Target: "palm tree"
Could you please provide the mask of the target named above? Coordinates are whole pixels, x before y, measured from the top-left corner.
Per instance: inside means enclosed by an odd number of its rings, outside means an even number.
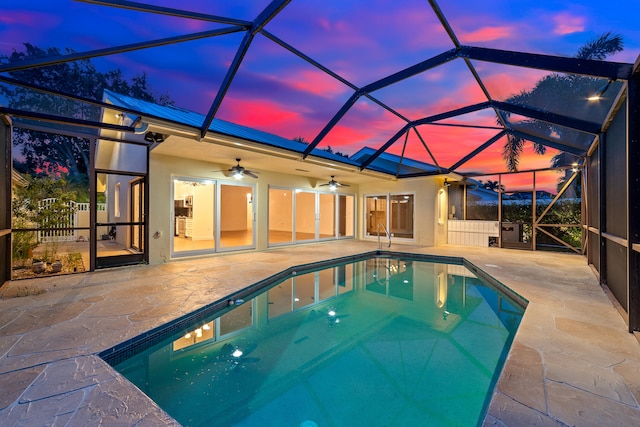
[[[505,101],[514,104],[550,110],[555,107],[555,112],[562,114],[569,112],[583,118],[592,118],[597,117],[603,120],[610,107],[610,103],[603,102],[585,103],[585,99],[599,90],[602,86],[602,80],[597,78],[554,73],[542,78],[530,91],[524,91],[510,97]],[[604,60],[609,55],[623,50],[623,41],[621,36],[608,32],[588,42],[577,51],[576,59]],[[555,135],[559,140],[580,145],[584,144],[585,135],[543,122],[531,119],[520,122],[518,126],[529,133],[545,137]],[[525,140],[508,134],[502,153],[507,169],[513,172],[517,172],[520,157],[524,147]],[[543,154],[547,151],[545,145],[533,143],[534,151],[538,154]],[[503,113],[503,118],[508,122],[511,113]],[[609,84],[616,85],[616,81]],[[616,89],[611,88],[613,94]]]
[[[504,190],[504,186],[499,184],[499,181],[493,180],[488,180],[485,182],[481,181],[482,185],[482,187],[488,190],[499,192]]]

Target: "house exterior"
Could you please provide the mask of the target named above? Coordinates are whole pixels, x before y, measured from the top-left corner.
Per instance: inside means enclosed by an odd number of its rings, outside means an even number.
[[[106,194],[108,218],[104,231],[116,226],[115,240],[128,254],[143,254],[151,265],[191,256],[200,256],[239,250],[265,250],[271,247],[349,238],[428,246],[447,243],[447,202],[443,176],[416,177],[397,180],[394,174],[400,167],[406,172],[434,172],[435,166],[384,153],[362,172],[356,165],[375,150],[364,148],[350,158],[318,149],[302,161],[305,144],[220,120],[214,120],[208,135],[200,139],[197,126],[204,120],[199,114],[171,106],[161,106],[108,91],[104,94],[104,102],[137,111],[143,115],[132,115],[105,108],[102,116],[105,122],[134,124],[139,131],[132,136],[104,130],[96,148],[96,179],[98,191]],[[239,166],[250,172],[237,180],[231,173]],[[148,215],[148,247],[144,242],[144,215]],[[337,189],[328,185],[335,177]],[[143,145],[145,139],[154,140],[149,146]],[[148,207],[143,206],[148,192]],[[130,143],[116,142],[119,137]]]

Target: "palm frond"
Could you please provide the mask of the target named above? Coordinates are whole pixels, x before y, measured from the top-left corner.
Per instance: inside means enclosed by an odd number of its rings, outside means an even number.
[[[579,59],[603,60],[608,56],[617,52],[621,52],[624,48],[622,36],[618,35],[614,35],[610,32],[607,32],[595,39],[588,42],[580,48],[576,56]]]
[[[547,147],[545,145],[538,143],[533,143],[533,148],[535,153],[539,155],[544,155],[546,152]]]
[[[505,161],[506,165],[508,171],[513,172],[517,172],[518,170],[519,160],[522,153],[524,144],[524,140],[520,138],[511,135],[507,135],[507,141],[503,147],[502,156]]]

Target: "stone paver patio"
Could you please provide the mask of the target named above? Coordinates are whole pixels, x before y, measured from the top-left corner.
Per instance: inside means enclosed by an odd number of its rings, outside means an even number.
[[[356,241],[340,241],[166,263],[162,265],[129,267],[82,274],[12,282],[0,289],[0,361],[0,426],[88,425],[123,426],[178,425],[171,418],[97,356],[99,352],[198,308],[290,266],[375,250],[376,243]],[[454,256],[463,256],[530,301],[490,405],[484,426],[640,426],[640,346],[596,280],[583,257],[570,254],[446,246],[433,248],[393,245],[391,250]]]

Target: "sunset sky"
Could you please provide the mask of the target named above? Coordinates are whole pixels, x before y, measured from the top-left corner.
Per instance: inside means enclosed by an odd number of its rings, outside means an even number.
[[[360,87],[455,47],[426,0],[294,0],[264,28],[356,86]],[[574,57],[581,45],[608,31],[623,36],[625,51],[610,57],[611,61],[633,63],[640,53],[640,0],[579,1],[543,0],[440,0],[438,4],[462,45],[467,45]],[[311,142],[355,90],[295,56],[259,33],[253,40],[216,117],[290,138],[302,137]],[[7,55],[29,43],[42,47],[70,48],[78,52],[227,27],[229,25],[159,15],[66,0],[3,0],[0,9],[0,54]],[[206,114],[244,34],[240,32],[188,42],[92,59],[101,71],[120,67],[128,77],[145,71],[156,93],[167,93],[177,106]],[[372,93],[374,97],[412,120],[487,100],[463,60],[459,59]],[[379,148],[404,125],[403,121],[363,96],[331,131],[318,147],[351,154],[364,146]],[[418,129],[440,165],[448,167],[496,134],[499,130],[427,125]],[[476,62],[472,62],[494,100],[502,100],[532,87],[547,72]],[[148,3],[247,21],[253,20],[269,2],[265,0],[221,1],[183,0],[162,0]],[[459,171],[496,172],[505,170],[500,154],[503,138],[463,167]],[[457,124],[496,126],[496,116],[490,109],[444,121]],[[419,139],[411,132],[404,153],[410,157],[433,164]],[[546,167],[556,151],[551,148],[545,156],[534,155],[528,147],[520,169]],[[404,135],[388,151],[402,154]]]

